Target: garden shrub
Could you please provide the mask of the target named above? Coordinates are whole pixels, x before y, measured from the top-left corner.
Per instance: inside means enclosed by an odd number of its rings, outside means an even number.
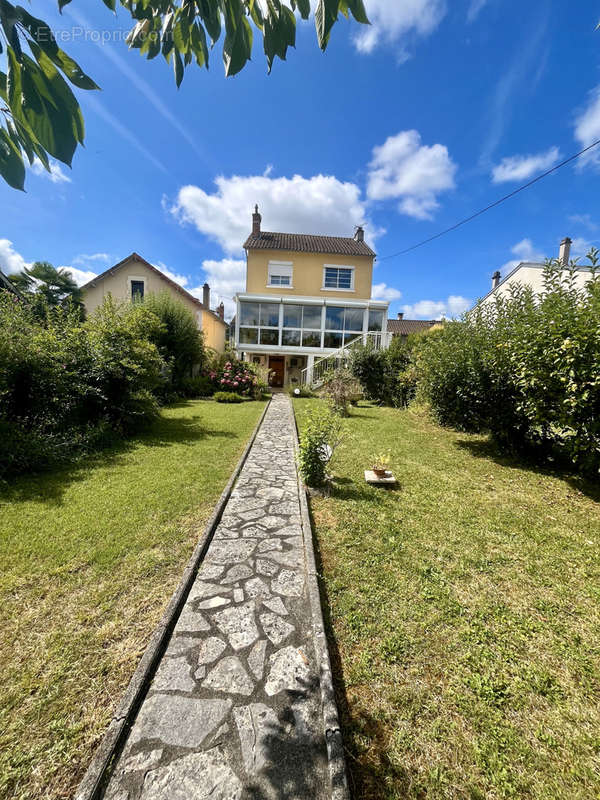
[[[333,411],[340,416],[345,417],[349,416],[349,408],[350,404],[355,404],[362,396],[362,391],[360,383],[348,369],[341,368],[329,372],[325,374],[322,385],[322,392],[326,396]]]
[[[162,326],[153,328],[150,339],[156,345],[164,360],[168,371],[168,382],[167,391],[171,390],[185,396],[185,387],[191,377],[203,369],[206,361],[203,332],[198,328],[195,316],[186,306],[166,291],[153,294],[148,294],[142,304],[160,320]]]
[[[214,394],[214,399],[219,403],[239,403],[243,402],[244,398],[240,395],[234,392],[219,391]]]
[[[9,475],[75,459],[84,453],[127,433],[156,416],[159,407],[153,393],[161,385],[163,362],[155,345],[148,340],[148,333],[160,327],[160,321],[148,310],[130,305],[118,306],[108,299],[88,322],[83,323],[78,309],[72,307],[49,309],[40,319],[38,302],[35,308],[0,290],[0,475]]]
[[[331,448],[332,454],[334,454],[342,439],[343,433],[342,423],[338,415],[326,408],[320,407],[309,410],[299,438],[298,467],[304,482],[307,486],[316,487],[321,486],[326,482],[328,462],[324,456],[327,446]]]
[[[411,335],[406,341],[395,336],[387,350],[376,350],[370,343],[356,346],[351,350],[349,369],[352,374],[360,383],[366,397],[375,402],[396,407],[403,407],[409,404],[415,395],[417,381],[413,361],[415,347],[420,339],[420,335]]]
[[[489,431],[503,448],[516,451],[526,450],[541,455],[564,459],[581,471],[597,474],[600,467],[600,282],[593,271],[591,281],[583,288],[576,288],[574,264],[565,276],[559,262],[547,262],[544,274],[544,290],[537,298],[529,287],[515,286],[508,297],[498,297],[494,304],[479,306],[458,322],[452,322],[423,341],[417,356],[419,389],[440,422],[465,430]],[[592,269],[596,266],[597,250],[588,255]]]
[[[294,386],[289,388],[288,392],[291,397],[304,398],[311,398],[315,397],[315,394],[309,386]]]
[[[198,376],[190,377],[183,379],[179,388],[181,396],[191,399],[214,396],[215,390],[215,385],[208,375],[199,375]]]

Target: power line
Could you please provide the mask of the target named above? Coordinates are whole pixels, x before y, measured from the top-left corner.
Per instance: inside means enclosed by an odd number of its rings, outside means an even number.
[[[502,203],[541,180],[600,144],[600,138],[579,152],[569,157],[558,164],[539,175],[535,178],[514,190],[482,209],[444,230],[418,243],[396,253],[382,257],[378,257],[377,261],[384,261],[404,255],[453,231]]]

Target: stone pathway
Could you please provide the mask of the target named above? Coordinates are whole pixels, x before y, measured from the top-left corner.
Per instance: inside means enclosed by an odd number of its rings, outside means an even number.
[[[294,422],[290,399],[282,394],[274,396],[186,602],[152,684],[141,707],[105,793],[107,800],[225,800],[275,798],[319,800],[332,797],[325,740],[318,661],[314,646],[294,450]]]

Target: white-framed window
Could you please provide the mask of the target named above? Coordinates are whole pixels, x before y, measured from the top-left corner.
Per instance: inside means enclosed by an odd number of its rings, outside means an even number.
[[[283,287],[292,288],[292,278],[293,266],[292,262],[270,261],[268,265],[268,287]]]
[[[139,301],[143,300],[145,292],[145,279],[142,277],[129,276],[130,290],[131,301]]]
[[[324,265],[323,282],[323,290],[350,291],[354,291],[354,267],[330,265]]]

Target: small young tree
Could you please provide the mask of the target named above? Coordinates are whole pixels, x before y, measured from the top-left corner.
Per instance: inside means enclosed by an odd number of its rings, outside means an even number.
[[[309,411],[300,435],[298,458],[299,471],[306,485],[313,487],[321,486],[327,481],[327,468],[343,438],[344,433],[343,424],[340,418],[329,409],[318,407]]]
[[[159,318],[162,324],[151,339],[157,346],[169,369],[171,388],[176,392],[184,388],[185,382],[203,367],[206,359],[203,335],[192,312],[168,292],[147,295],[144,301],[144,306]]]
[[[351,403],[356,403],[362,396],[362,391],[360,383],[348,369],[336,369],[326,374],[323,383],[322,390],[327,398],[331,408],[334,412],[340,416],[345,417],[349,416],[349,407]]]

